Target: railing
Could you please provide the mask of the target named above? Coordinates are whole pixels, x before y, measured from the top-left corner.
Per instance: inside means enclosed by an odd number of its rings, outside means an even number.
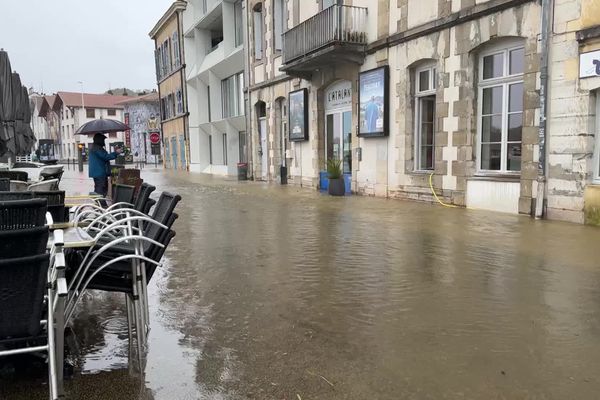
[[[367,8],[335,5],[324,10],[293,28],[284,33],[284,39],[283,64],[287,63],[326,46],[333,43],[366,44],[367,40],[366,28],[367,22]]]

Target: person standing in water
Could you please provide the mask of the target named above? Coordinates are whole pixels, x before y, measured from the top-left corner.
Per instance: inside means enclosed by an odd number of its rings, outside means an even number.
[[[93,179],[94,183],[94,192],[103,196],[106,197],[108,192],[108,178],[111,174],[110,164],[110,160],[114,160],[122,152],[122,148],[117,148],[115,152],[108,153],[105,148],[105,143],[106,137],[102,134],[99,133],[94,135],[92,148],[89,154],[89,177]]]

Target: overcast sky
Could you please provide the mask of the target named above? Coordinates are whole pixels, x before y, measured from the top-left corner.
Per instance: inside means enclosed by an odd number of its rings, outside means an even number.
[[[13,70],[19,73],[23,84],[48,94],[58,91],[81,91],[79,81],[83,81],[84,92],[101,93],[111,88],[126,87],[133,89],[150,89],[156,87],[153,47],[153,42],[147,34],[171,4],[173,0],[0,0],[0,47],[8,52]]]

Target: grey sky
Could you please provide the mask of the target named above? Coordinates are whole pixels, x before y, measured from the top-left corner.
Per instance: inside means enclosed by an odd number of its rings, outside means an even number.
[[[0,0],[0,47],[8,52],[13,70],[18,72],[23,83],[40,91],[42,83],[45,94],[60,91],[81,91],[81,86],[76,82],[84,81],[84,92],[99,93],[115,87],[127,87],[133,89],[150,89],[156,86],[154,67],[153,43],[147,34],[171,4],[171,0]]]

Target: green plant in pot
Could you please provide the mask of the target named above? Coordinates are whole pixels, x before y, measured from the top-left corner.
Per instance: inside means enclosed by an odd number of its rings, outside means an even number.
[[[343,196],[345,193],[345,188],[340,159],[330,158],[332,159],[327,160],[327,173],[329,181],[328,188],[328,194],[336,196]]]

